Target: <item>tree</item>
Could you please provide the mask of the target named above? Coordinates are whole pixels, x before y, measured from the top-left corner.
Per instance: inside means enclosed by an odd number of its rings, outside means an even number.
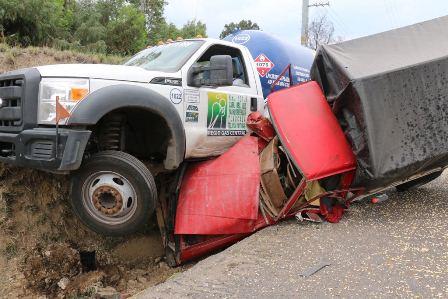
[[[30,45],[42,45],[50,43],[54,37],[65,36],[67,28],[64,19],[64,9],[62,0],[30,0],[26,1],[18,0],[0,0],[0,30],[1,34],[7,37],[10,42],[20,44],[25,46]]]
[[[225,25],[223,30],[220,36],[221,39],[225,38],[228,35],[241,30],[260,30],[259,24],[255,23],[254,23],[250,20],[242,20],[238,23],[234,23],[232,22],[230,23]]]
[[[202,23],[201,21],[191,20],[184,25],[180,31],[181,35],[181,37],[186,38],[193,38],[198,36],[199,35],[203,37],[207,37],[206,28],[206,24]]]
[[[157,31],[151,36],[150,41],[150,45],[156,45],[160,41],[165,41],[169,39],[175,40],[180,37],[185,39],[197,37],[199,35],[203,37],[207,37],[206,29],[206,25],[200,21],[190,20],[180,29],[174,24],[165,22],[161,25]]]
[[[312,49],[317,50],[318,46],[324,44],[330,44],[335,42],[342,41],[342,37],[335,37],[334,34],[335,30],[332,22],[328,20],[326,15],[321,15],[312,20],[309,26],[308,31],[308,37],[307,46]]]
[[[164,41],[170,39],[175,40],[176,38],[181,36],[181,32],[180,31],[176,26],[175,24],[171,23],[163,22],[159,27],[157,31],[153,33],[149,39],[149,44],[151,45],[155,45],[160,41]]]
[[[98,12],[94,11],[88,15],[86,19],[77,27],[74,33],[74,38],[79,41],[80,44],[85,45],[95,43],[100,40],[104,40],[106,36],[106,27],[100,23],[101,16]]]
[[[145,25],[145,18],[144,14],[132,5],[125,5],[119,10],[117,18],[110,21],[107,25],[107,32],[105,40],[107,48],[110,53],[129,55],[141,50],[146,46],[147,40]]]
[[[83,51],[129,55],[143,48],[149,44],[155,45],[159,40],[175,39],[179,37],[190,38],[199,35],[206,36],[206,24],[195,20],[190,21],[181,28],[176,27],[173,23],[167,23],[164,17],[165,0],[25,0],[0,0],[0,38],[10,44],[31,45],[38,46],[49,45],[62,49],[72,49]]]
[[[160,32],[165,30],[170,27],[171,24],[167,24],[167,23],[164,17],[164,9],[167,3],[165,0],[129,0],[129,2],[137,7],[144,13],[146,21],[146,29],[147,31],[149,44],[155,44],[159,41],[161,36]]]

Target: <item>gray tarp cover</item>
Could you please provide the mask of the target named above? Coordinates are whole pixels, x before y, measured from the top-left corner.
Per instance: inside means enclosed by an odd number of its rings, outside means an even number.
[[[448,165],[448,16],[390,31],[333,45],[319,47],[311,72],[312,79],[318,81],[346,133],[358,160],[358,169],[356,184],[373,188],[386,186],[427,170],[431,170]]]

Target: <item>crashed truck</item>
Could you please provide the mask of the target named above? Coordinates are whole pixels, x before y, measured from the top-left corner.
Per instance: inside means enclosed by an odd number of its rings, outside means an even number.
[[[300,71],[292,63],[281,66],[283,72],[271,78],[272,92],[284,83],[283,89],[267,94],[265,110],[262,84],[259,77],[266,77],[276,63],[266,55],[254,55],[249,52],[251,33],[236,33],[230,42],[205,39],[178,42],[145,50],[130,60],[127,66],[50,66],[7,73],[0,77],[0,95],[2,99],[0,137],[1,161],[27,167],[72,174],[71,200],[75,210],[86,225],[98,232],[116,235],[131,232],[155,211],[169,264],[177,265],[233,243],[258,230],[291,216],[338,222],[344,211],[355,200],[394,185],[403,190],[426,183],[439,176],[448,163],[448,118],[448,38],[446,31],[448,21],[446,17],[399,29],[322,48],[317,51],[311,70],[311,81],[293,80]]]
[[[85,225],[98,233],[115,236],[130,234],[141,228],[155,212],[161,188],[159,177],[166,174],[170,176],[179,171],[181,165],[190,161],[207,159],[218,156],[232,146],[247,133],[246,118],[252,112],[265,113],[265,99],[273,83],[276,89],[288,87],[291,81],[302,82],[309,80],[309,72],[314,56],[312,50],[288,44],[273,36],[261,32],[243,31],[231,41],[201,38],[170,42],[143,50],[122,65],[84,64],[46,65],[0,74],[0,161],[21,167],[34,168],[59,174],[69,174],[71,181],[70,201],[74,211]],[[290,76],[279,76],[290,63],[292,72]]]

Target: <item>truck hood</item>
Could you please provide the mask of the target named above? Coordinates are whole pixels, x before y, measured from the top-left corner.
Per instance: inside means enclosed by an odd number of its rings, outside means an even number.
[[[148,71],[139,67],[119,65],[95,64],[61,64],[57,65],[53,65],[39,66],[35,68],[40,72],[42,77],[59,77],[82,78],[113,80],[136,82],[148,82],[155,77],[163,76],[167,76],[167,73],[160,72]]]

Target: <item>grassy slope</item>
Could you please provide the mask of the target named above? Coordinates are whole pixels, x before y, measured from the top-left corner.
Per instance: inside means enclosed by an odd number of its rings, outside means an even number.
[[[40,65],[72,63],[92,63],[96,64],[100,63],[113,64],[118,64],[122,62],[124,58],[123,57],[98,54],[86,54],[73,51],[60,51],[50,48],[45,47],[41,48],[37,47],[31,47],[23,48],[11,47],[4,43],[0,43],[0,73],[16,69],[36,66]]]

